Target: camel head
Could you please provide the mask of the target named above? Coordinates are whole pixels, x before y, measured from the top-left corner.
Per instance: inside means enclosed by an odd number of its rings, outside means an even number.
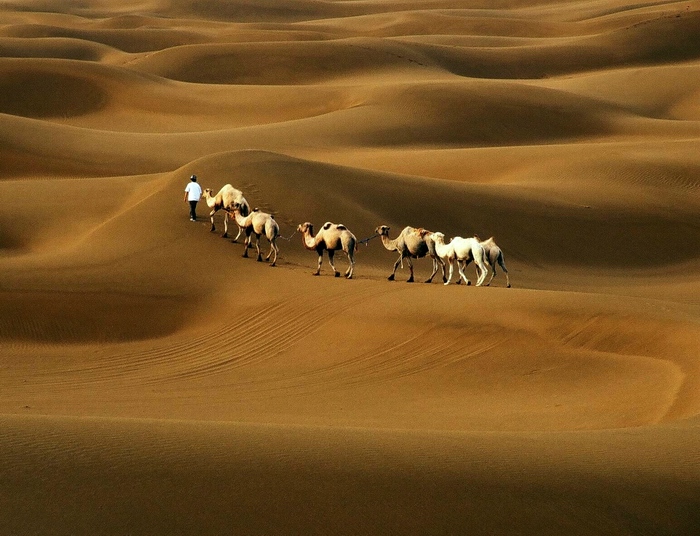
[[[213,192],[212,189],[208,188],[203,191],[203,197],[207,198],[208,197],[212,197]]]
[[[444,244],[445,235],[441,232],[435,232],[430,235],[435,242]]]
[[[380,234],[378,235],[387,236],[388,238],[390,227],[386,225],[381,225],[375,229],[375,233]]]
[[[308,233],[313,235],[313,224],[309,222],[304,222],[306,223],[300,224],[298,225],[297,230],[298,232],[305,233],[308,231]]]

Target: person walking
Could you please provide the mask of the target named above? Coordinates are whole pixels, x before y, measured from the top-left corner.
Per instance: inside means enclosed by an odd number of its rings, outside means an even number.
[[[197,176],[193,174],[190,178],[190,183],[187,184],[185,191],[184,200],[189,202],[190,208],[190,221],[196,221],[197,217],[196,212],[196,208],[197,204],[200,199],[202,194],[202,190],[201,186],[197,182]]]

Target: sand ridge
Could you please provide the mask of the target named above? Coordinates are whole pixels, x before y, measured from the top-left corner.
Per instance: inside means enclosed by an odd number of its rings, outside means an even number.
[[[700,525],[700,463],[697,455],[700,373],[700,157],[696,147],[700,133],[700,2],[595,2],[408,0],[331,1],[97,0],[74,2],[20,0],[0,6],[0,392],[0,532],[15,534],[694,534]],[[407,282],[408,266],[386,281],[398,256],[373,237],[378,225],[389,225],[392,239],[408,224],[453,236],[494,237],[503,250],[513,289],[499,272],[490,288]],[[242,190],[252,205],[275,215],[282,236],[276,268],[242,256],[244,245],[221,238],[222,213],[212,233],[204,201],[196,223],[189,222],[182,192],[192,173],[215,192],[227,182]],[[360,240],[354,279],[333,278],[327,260],[315,278],[316,254],[303,248],[296,226],[303,221],[344,223]],[[431,260],[416,259],[416,281],[429,277]],[[339,253],[335,266],[344,272],[348,260]]]

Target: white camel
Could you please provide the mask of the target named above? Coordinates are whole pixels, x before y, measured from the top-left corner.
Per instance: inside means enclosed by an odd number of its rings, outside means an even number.
[[[222,237],[228,238],[228,215],[232,212],[234,203],[238,203],[240,207],[240,211],[241,215],[246,216],[250,213],[250,208],[241,191],[236,189],[230,184],[226,184],[221,189],[214,197],[212,189],[204,189],[203,196],[209,208],[213,208],[210,213],[211,228],[211,232],[215,232],[214,215],[218,210],[224,210],[226,214],[224,214],[224,232]],[[238,233],[232,241],[236,242],[243,230],[239,227]]]
[[[493,237],[492,237],[487,240],[479,242],[484,250],[484,258],[485,264],[491,267],[492,271],[491,277],[485,286],[489,286],[496,274],[496,263],[500,266],[506,277],[507,288],[511,288],[508,271],[505,265],[503,253],[501,249],[496,243]],[[474,237],[480,240],[478,236]]]
[[[265,259],[267,261],[273,256],[270,266],[275,266],[279,249],[276,242],[279,235],[279,226],[275,220],[273,215],[256,209],[246,216],[241,215],[241,207],[238,203],[234,203],[231,216],[236,222],[239,227],[246,235],[243,257],[248,257],[248,251],[253,233],[256,237],[256,241],[257,261],[262,261],[262,254],[260,248],[260,240],[263,233],[270,244],[270,250]]]
[[[473,260],[481,272],[478,276],[476,286],[481,286],[483,283],[487,274],[487,270],[484,261],[484,251],[477,238],[469,238],[455,237],[446,245],[444,239],[444,234],[440,232],[432,233],[432,237],[435,243],[436,252],[449,267],[449,275],[445,285],[449,284],[453,275],[453,264],[457,263],[460,278],[464,280],[467,285],[471,284],[464,273],[464,269],[469,262]]]
[[[318,264],[317,269],[314,275],[319,276],[323,259],[323,252],[327,251],[330,265],[336,278],[340,275],[334,265],[334,255],[336,251],[341,250],[345,252],[348,257],[349,262],[349,266],[345,273],[347,280],[352,278],[355,263],[354,254],[357,249],[357,238],[342,224],[335,224],[330,222],[326,222],[315,236],[313,234],[313,224],[306,222],[297,226],[297,231],[301,233],[303,245],[306,249],[316,251],[318,255]]]
[[[399,257],[395,263],[392,274],[387,279],[393,281],[399,265],[403,266],[403,260],[406,259],[410,270],[410,275],[407,282],[414,282],[414,272],[412,258],[421,258],[427,256],[431,256],[433,263],[433,270],[430,276],[425,282],[431,283],[440,266],[442,267],[443,281],[446,281],[446,271],[444,263],[435,250],[435,245],[430,232],[423,229],[417,229],[409,226],[405,227],[396,239],[390,239],[389,234],[390,226],[382,225],[376,228],[375,232],[381,237],[382,243],[387,250],[399,252]]]

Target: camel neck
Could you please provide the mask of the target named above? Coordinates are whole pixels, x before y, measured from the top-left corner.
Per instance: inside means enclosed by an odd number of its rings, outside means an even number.
[[[392,251],[396,249],[397,249],[396,243],[398,243],[396,239],[392,240],[386,235],[383,234],[379,236],[381,236],[381,240],[383,245],[387,250]]]
[[[315,239],[311,233],[307,230],[302,233],[302,240],[303,246],[307,249],[311,250],[315,250],[316,246]]]
[[[240,210],[234,210],[233,213],[234,219],[239,226],[243,227],[247,225],[248,218],[241,215],[239,211]]]

